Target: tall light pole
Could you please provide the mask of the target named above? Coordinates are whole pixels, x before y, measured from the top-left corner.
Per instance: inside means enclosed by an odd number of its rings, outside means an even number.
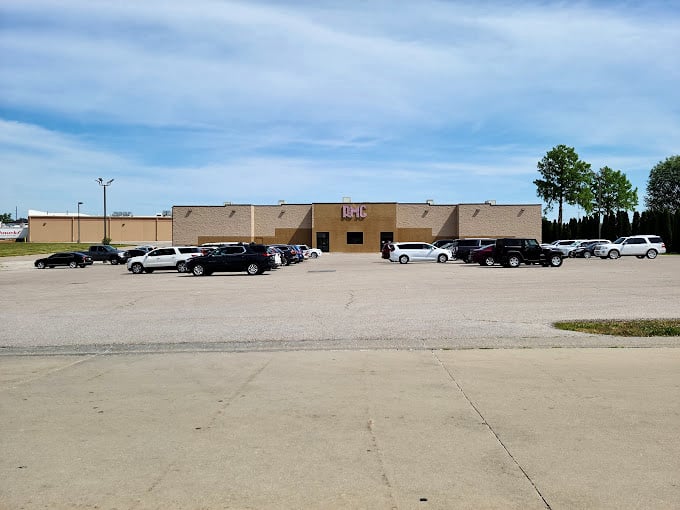
[[[77,239],[77,243],[80,243],[80,206],[84,204],[80,200],[77,204],[77,228],[78,234]]]
[[[106,188],[115,180],[112,179],[105,181],[100,177],[94,180],[103,188],[103,194],[104,216],[104,236],[103,243],[107,239],[106,210]]]

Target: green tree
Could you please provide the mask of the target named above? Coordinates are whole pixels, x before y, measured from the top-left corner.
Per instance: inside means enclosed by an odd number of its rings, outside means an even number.
[[[587,213],[596,212],[599,220],[602,215],[611,215],[620,211],[626,211],[633,210],[638,204],[638,188],[633,188],[631,183],[627,178],[625,174],[618,170],[614,170],[605,165],[597,173],[590,172],[588,188],[582,189],[582,202]],[[601,238],[601,229],[598,234]]]
[[[0,223],[8,223],[12,222],[12,217],[11,213],[0,213]]]
[[[537,163],[537,167],[543,178],[535,180],[534,183],[537,187],[537,194],[546,204],[545,212],[552,210],[554,204],[558,204],[558,218],[557,223],[560,229],[563,222],[563,204],[577,205],[583,205],[584,196],[583,191],[589,182],[590,164],[580,160],[573,147],[568,147],[564,145],[558,145],[546,153],[542,160]]]
[[[680,209],[680,155],[674,155],[659,163],[651,170],[647,185],[645,202],[648,209],[657,211],[666,210],[674,212]]]

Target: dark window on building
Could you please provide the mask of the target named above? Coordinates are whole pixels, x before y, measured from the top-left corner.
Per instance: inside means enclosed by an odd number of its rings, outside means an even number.
[[[363,244],[363,232],[347,232],[347,244]]]

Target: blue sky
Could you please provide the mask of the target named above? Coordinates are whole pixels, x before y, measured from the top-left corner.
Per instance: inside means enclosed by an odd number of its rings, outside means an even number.
[[[539,177],[535,164],[556,144],[570,145],[596,170],[605,165],[624,172],[639,191],[641,209],[650,168],[680,150],[680,1],[635,2],[395,1],[370,1],[72,0],[3,0],[0,4],[0,211],[25,216],[29,208],[53,212],[74,211],[81,200],[83,213],[102,214],[102,192],[95,178],[115,179],[107,193],[107,211],[130,211],[137,215],[154,214],[177,205],[219,205],[226,201],[251,204],[337,202],[348,196],[356,202],[423,202],[429,198],[440,204],[479,202],[492,199],[500,203],[541,203],[532,181]]]

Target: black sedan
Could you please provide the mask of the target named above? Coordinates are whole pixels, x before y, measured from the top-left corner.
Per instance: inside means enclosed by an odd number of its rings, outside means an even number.
[[[83,268],[87,265],[91,265],[93,262],[91,257],[85,254],[78,252],[59,252],[61,253],[56,253],[46,258],[39,259],[34,262],[34,266],[40,269],[49,268],[53,268],[57,266],[67,266],[73,268],[79,267]]]
[[[251,275],[261,274],[274,266],[274,257],[268,252],[266,246],[259,244],[240,244],[225,246],[214,250],[207,255],[191,258],[186,261],[186,271],[196,276],[202,276],[209,275],[215,272],[237,272],[244,271]]]

